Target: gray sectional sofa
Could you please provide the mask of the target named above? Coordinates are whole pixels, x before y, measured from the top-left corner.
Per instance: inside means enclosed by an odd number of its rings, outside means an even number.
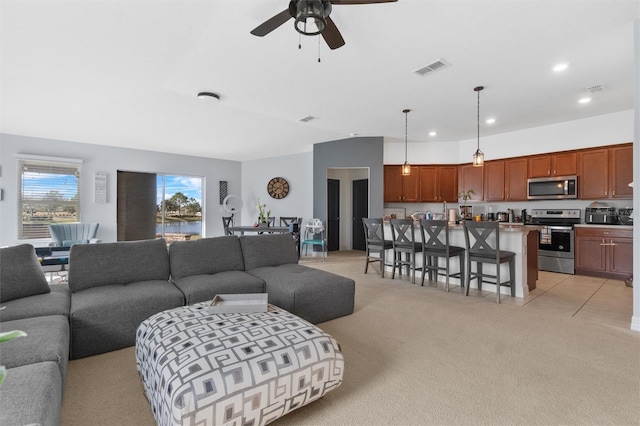
[[[215,294],[268,292],[268,301],[315,324],[353,313],[355,284],[351,279],[300,265],[294,239],[288,234],[265,234],[257,236],[229,236],[172,242],[168,250],[164,240],[75,245],[71,248],[68,285],[48,285],[32,246],[23,245],[0,249],[0,331],[20,329],[29,335],[0,345],[0,364],[7,366],[7,377],[0,389],[0,424],[17,425],[29,424],[54,425],[60,423],[60,411],[68,360],[102,353],[134,345],[137,326],[151,315],[167,309],[212,299]]]

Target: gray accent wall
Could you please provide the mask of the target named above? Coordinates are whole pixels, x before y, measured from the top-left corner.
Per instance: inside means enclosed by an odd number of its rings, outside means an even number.
[[[369,198],[369,217],[383,217],[383,160],[384,142],[383,137],[356,137],[347,139],[315,144],[313,151],[313,213],[315,217],[326,221],[327,201],[327,168],[354,168],[365,167],[369,168],[369,185],[370,189]]]

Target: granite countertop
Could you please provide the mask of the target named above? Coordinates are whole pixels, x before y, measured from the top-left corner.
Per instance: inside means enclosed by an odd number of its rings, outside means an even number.
[[[617,229],[624,229],[633,230],[633,225],[620,225],[600,224],[577,224],[573,227],[593,228]]]

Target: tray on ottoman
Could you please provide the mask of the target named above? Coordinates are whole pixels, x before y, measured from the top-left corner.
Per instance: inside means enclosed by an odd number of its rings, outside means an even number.
[[[136,346],[137,367],[158,426],[181,425],[266,424],[298,408],[322,397],[325,393],[338,387],[342,383],[344,362],[340,347],[334,338],[317,327],[286,311],[269,304],[267,312],[210,314],[208,301],[158,313],[145,320],[137,329]]]

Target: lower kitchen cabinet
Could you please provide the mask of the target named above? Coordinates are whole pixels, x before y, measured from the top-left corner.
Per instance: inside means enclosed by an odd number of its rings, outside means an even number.
[[[633,244],[632,229],[615,227],[581,227],[575,226],[575,270],[576,274],[624,280],[632,276],[633,272]]]

